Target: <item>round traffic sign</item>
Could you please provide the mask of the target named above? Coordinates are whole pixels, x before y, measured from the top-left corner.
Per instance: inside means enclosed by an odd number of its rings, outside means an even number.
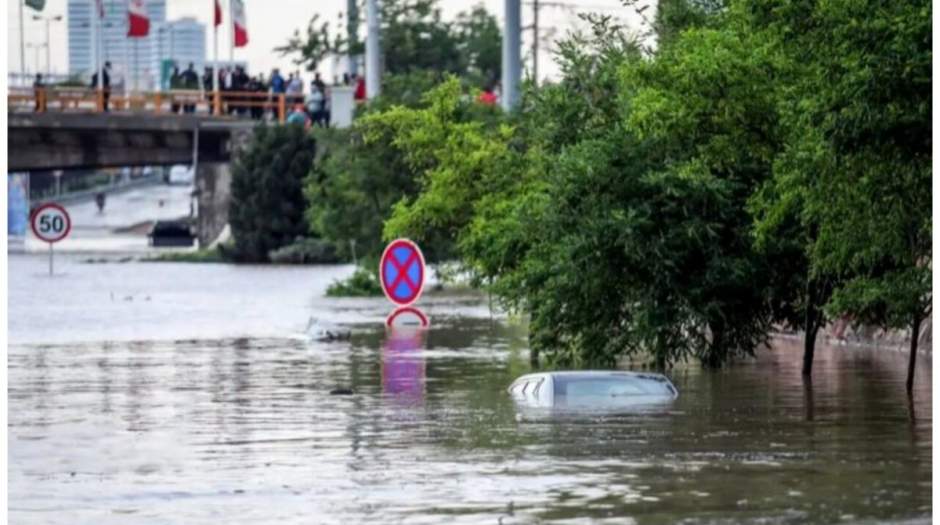
[[[42,205],[34,211],[31,220],[31,228],[35,236],[40,239],[49,243],[54,243],[60,241],[69,235],[72,226],[70,217],[66,210],[61,205],[53,203],[48,203]]]
[[[389,244],[384,251],[380,263],[380,279],[384,293],[389,300],[400,306],[406,306],[415,302],[421,294],[423,289],[425,273],[425,263],[422,253],[416,244],[407,239],[397,239]]]

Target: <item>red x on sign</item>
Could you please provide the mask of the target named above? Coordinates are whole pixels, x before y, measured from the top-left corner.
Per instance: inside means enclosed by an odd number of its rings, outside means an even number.
[[[409,305],[416,301],[422,292],[423,288],[425,272],[425,264],[423,256],[417,245],[408,239],[398,239],[390,243],[385,250],[380,261],[380,278],[383,290],[387,298],[399,306]]]

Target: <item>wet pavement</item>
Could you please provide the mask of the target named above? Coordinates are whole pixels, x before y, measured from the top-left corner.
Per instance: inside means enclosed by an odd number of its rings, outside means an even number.
[[[349,274],[351,267],[275,267],[153,263],[83,264],[79,255],[62,257],[61,275],[49,279],[42,255],[10,256],[9,339],[9,516],[12,523],[749,523],[928,523],[931,510],[931,360],[920,359],[913,404],[904,393],[906,356],[887,350],[820,346],[811,386],[801,381],[799,342],[782,339],[758,358],[712,372],[689,365],[668,372],[681,395],[668,407],[587,417],[530,418],[515,408],[504,388],[517,376],[530,371],[524,326],[501,315],[491,316],[486,296],[433,294],[419,301],[433,320],[429,333],[391,338],[380,325],[390,309],[385,299],[327,299],[322,294],[331,280]],[[351,340],[327,343],[308,341],[302,332],[310,316],[353,328]],[[352,395],[330,395],[335,389],[352,389]]]

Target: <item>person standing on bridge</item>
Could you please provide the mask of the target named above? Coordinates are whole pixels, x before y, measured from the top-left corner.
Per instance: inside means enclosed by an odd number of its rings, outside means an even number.
[[[108,113],[109,110],[110,82],[110,76],[109,72],[111,67],[110,61],[106,61],[102,71],[102,82],[100,88],[103,92],[103,110]],[[97,72],[92,75],[91,86],[94,89],[98,89],[98,74]]]
[[[194,69],[194,64],[190,62],[186,71],[183,72],[180,76],[183,89],[187,90],[194,91],[199,89],[199,79],[197,74]],[[183,105],[183,111],[190,114],[195,112],[195,104],[189,103]],[[186,95],[189,97],[192,95]]]
[[[35,105],[34,111],[39,112],[43,108],[44,104],[41,103],[45,90],[45,86],[43,81],[42,74],[37,73],[33,84],[34,91]]]

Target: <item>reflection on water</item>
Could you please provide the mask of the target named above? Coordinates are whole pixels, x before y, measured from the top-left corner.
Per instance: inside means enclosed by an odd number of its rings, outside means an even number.
[[[431,331],[401,338],[389,337],[379,323],[356,326],[350,342],[314,343],[295,338],[253,338],[62,345],[16,345],[9,351],[9,503],[12,522],[347,523],[526,523],[580,518],[612,523],[824,523],[875,520],[899,521],[931,515],[931,380],[929,360],[920,367],[914,404],[909,407],[904,394],[905,357],[896,353],[820,347],[812,384],[805,384],[799,373],[800,345],[783,340],[759,359],[712,372],[689,366],[669,373],[681,396],[664,410],[530,421],[520,417],[505,389],[513,379],[529,370],[523,329],[500,322],[437,315]],[[352,388],[354,395],[330,396],[335,388]]]
[[[426,370],[423,349],[426,333],[423,329],[398,328],[387,330],[385,342],[382,351],[382,377],[383,393],[407,404],[419,404],[423,403]]]

